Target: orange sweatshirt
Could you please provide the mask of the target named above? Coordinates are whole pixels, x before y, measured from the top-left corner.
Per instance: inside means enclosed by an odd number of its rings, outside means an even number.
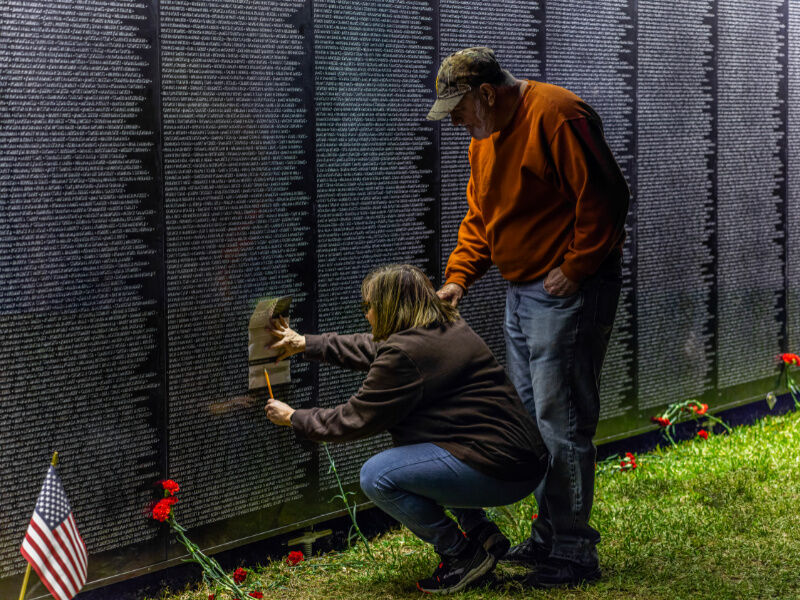
[[[468,211],[460,226],[457,245],[450,256],[446,270],[446,282],[468,287],[494,263],[505,279],[517,282],[530,281],[544,276],[558,265],[568,279],[579,282],[594,273],[614,249],[621,249],[630,194],[627,184],[604,138],[600,118],[591,107],[570,91],[551,84],[529,81],[511,122],[502,130],[483,140],[472,140],[469,151],[471,174],[467,189]]]

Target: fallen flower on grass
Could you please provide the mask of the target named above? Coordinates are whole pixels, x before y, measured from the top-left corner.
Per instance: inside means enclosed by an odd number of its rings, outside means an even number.
[[[624,458],[620,462],[620,471],[632,470],[637,468],[638,466],[635,459],[635,455],[630,452],[626,452]]]
[[[712,431],[717,426],[724,428],[727,433],[731,433],[730,427],[723,421],[709,412],[709,405],[694,399],[670,404],[660,416],[653,416],[650,420],[662,427],[662,434],[672,446],[677,445],[675,438],[676,425],[687,420],[697,421],[699,425],[707,431]]]
[[[705,440],[707,440],[709,436],[708,432],[705,430],[701,430],[697,432],[698,437],[699,437]]]
[[[235,570],[233,574],[233,578],[234,582],[238,584],[243,582],[247,577],[247,571],[240,567]]]
[[[294,566],[304,561],[304,554],[300,551],[291,551],[286,559],[287,564]]]
[[[263,597],[263,593],[258,591],[252,591],[254,592],[250,592],[249,595],[250,597],[258,599],[262,599]]]

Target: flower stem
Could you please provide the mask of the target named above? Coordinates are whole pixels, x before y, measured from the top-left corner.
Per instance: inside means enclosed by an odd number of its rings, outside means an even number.
[[[348,500],[339,476],[333,459],[328,448],[327,443],[323,442],[322,445],[325,450],[329,463],[329,471],[333,473],[335,479],[340,493],[337,497],[341,499],[345,506],[346,510],[352,521],[351,531],[355,531],[357,535],[363,544],[368,554],[373,561],[375,560],[367,539],[358,526],[356,516],[357,508],[355,504],[351,506]],[[348,534],[348,544],[349,546],[351,536]]]
[[[225,588],[237,598],[245,598],[248,594],[240,588],[225,572],[216,560],[205,555],[196,544],[189,540],[185,533],[185,529],[179,525],[172,515],[170,514],[167,521],[179,541],[188,552],[191,558],[183,560],[187,562],[195,562],[202,568],[203,574],[203,578],[220,585]]]

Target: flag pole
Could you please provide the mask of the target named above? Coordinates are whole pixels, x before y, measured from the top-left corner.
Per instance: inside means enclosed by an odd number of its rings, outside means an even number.
[[[19,600],[24,600],[25,595],[28,582],[31,571],[31,567],[30,563],[27,563],[27,567],[24,578],[21,591],[20,593]]]
[[[27,561],[27,566],[23,581],[21,590],[19,600],[24,600],[25,595],[31,571],[31,564]],[[58,460],[58,452],[56,451],[53,455],[51,462],[51,466],[56,467]]]

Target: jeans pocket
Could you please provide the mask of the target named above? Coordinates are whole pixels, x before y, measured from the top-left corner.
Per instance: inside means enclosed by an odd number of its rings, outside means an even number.
[[[544,284],[546,278],[542,278],[542,279],[539,285],[544,296],[551,299],[562,300],[566,300],[571,299],[577,296],[581,291],[580,285],[574,293],[563,296],[556,295],[552,294],[545,289]]]

